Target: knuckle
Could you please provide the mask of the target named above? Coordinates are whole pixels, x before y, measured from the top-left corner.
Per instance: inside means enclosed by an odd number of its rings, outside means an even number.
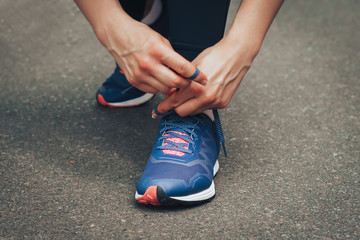
[[[203,93],[204,89],[204,87],[199,84],[192,84],[191,86],[192,90],[195,95],[199,95]]]
[[[212,105],[213,108],[220,108],[220,101],[217,99],[213,101],[211,105]]]
[[[186,64],[187,62],[183,60],[182,59],[179,63],[178,70],[179,72],[178,73],[184,76],[185,75],[186,73]],[[189,77],[187,76],[185,76],[185,77]]]
[[[215,95],[210,94],[206,94],[204,99],[204,103],[208,104],[212,104],[216,103],[216,99]]]
[[[142,76],[142,75],[139,71],[135,71],[130,77],[128,80],[130,83],[139,83]]]
[[[158,42],[150,42],[148,46],[148,50],[150,54],[150,55],[155,56],[162,56],[163,54],[163,50],[161,49],[163,49],[162,45]]]
[[[161,38],[162,42],[165,42],[163,43],[169,46],[171,46],[171,45],[170,41],[166,38]]]
[[[173,88],[180,87],[182,84],[182,79],[178,78],[179,77],[175,77],[169,80],[170,81],[169,84],[170,86],[169,87]]]
[[[218,104],[218,108],[222,109],[225,108],[228,104],[228,103],[224,101],[220,101]]]
[[[138,61],[139,68],[143,70],[149,70],[150,68],[150,62],[149,58],[140,58]]]

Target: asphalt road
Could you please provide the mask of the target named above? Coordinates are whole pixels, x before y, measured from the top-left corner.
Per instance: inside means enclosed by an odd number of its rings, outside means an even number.
[[[228,157],[220,156],[220,170],[216,180],[217,197],[209,203],[192,208],[161,209],[139,205],[134,200],[135,185],[142,172],[153,144],[158,122],[151,119],[151,109],[164,97],[158,96],[149,103],[137,108],[119,110],[102,108],[96,104],[94,96],[97,89],[114,67],[113,59],[98,42],[90,27],[71,0],[49,1],[0,0],[0,141],[1,145],[0,160],[0,239],[329,239],[360,239],[360,211],[359,177],[360,141],[360,1],[285,1],[265,40],[261,51],[229,107],[220,112],[227,142]],[[230,15],[237,11],[234,3]]]

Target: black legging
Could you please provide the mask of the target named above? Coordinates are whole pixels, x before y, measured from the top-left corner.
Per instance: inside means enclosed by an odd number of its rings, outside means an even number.
[[[162,10],[168,11],[168,26],[169,40],[175,50],[176,51],[190,61],[191,61],[201,52],[205,49],[217,43],[223,37],[226,21],[230,0],[163,0],[164,9]],[[137,20],[141,20],[143,12],[144,12],[145,0],[120,0],[120,2],[125,11],[132,17]]]

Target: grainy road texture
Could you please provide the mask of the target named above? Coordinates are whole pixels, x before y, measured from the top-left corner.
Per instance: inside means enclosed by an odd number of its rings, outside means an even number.
[[[157,121],[151,120],[151,108],[163,98],[159,95],[146,105],[132,109],[117,110],[100,108],[95,102],[94,93],[114,67],[113,59],[97,41],[91,29],[73,2],[69,0],[55,1],[0,0],[0,141],[1,145],[0,178],[0,239],[270,239],[360,239],[360,209],[359,179],[360,157],[360,1],[286,1],[273,24],[258,56],[229,107],[221,112],[229,157],[220,156],[221,170],[216,178],[217,196],[212,202],[198,207],[170,209],[161,209],[137,205],[134,200],[135,185],[146,163],[157,129]],[[235,1],[230,16],[237,8]]]

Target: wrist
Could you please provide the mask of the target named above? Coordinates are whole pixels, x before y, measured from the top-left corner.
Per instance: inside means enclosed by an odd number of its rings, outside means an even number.
[[[223,48],[228,50],[226,51],[230,54],[232,59],[248,63],[247,64],[245,64],[250,66],[252,62],[257,55],[260,49],[261,43],[256,42],[250,39],[242,38],[238,36],[239,37],[234,37],[230,35],[226,35],[218,44]]]
[[[125,31],[128,22],[132,20],[132,18],[128,16],[117,1],[104,1],[104,2],[99,9],[96,17],[96,21],[92,22],[91,24],[93,28],[94,32],[101,44],[108,48],[111,43],[109,36],[112,36],[114,31]]]

